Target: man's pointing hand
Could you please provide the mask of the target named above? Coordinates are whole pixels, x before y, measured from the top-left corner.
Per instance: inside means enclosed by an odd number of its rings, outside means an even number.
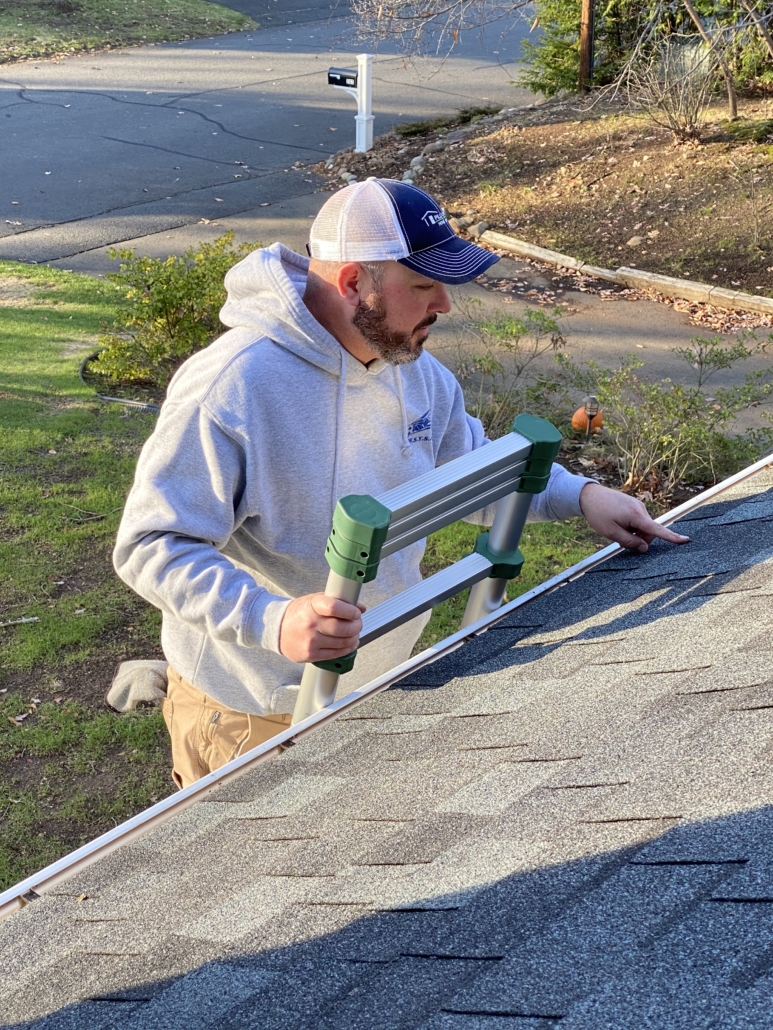
[[[365,605],[356,605],[320,593],[316,593],[295,598],[287,607],[281,624],[279,644],[280,652],[293,662],[300,663],[334,659],[349,654],[357,648],[362,627],[361,613],[365,611]]]
[[[607,488],[595,483],[587,483],[580,492],[580,506],[587,521],[592,528],[605,537],[631,550],[646,552],[649,544],[656,537],[675,544],[689,543],[689,537],[678,534],[654,521],[649,515],[643,503],[637,499],[618,491]]]

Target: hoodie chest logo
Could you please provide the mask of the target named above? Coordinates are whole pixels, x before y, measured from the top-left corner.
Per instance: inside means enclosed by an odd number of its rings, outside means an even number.
[[[430,411],[428,410],[422,416],[411,423],[408,427],[408,439],[410,443],[425,441],[431,441],[432,437],[431,432],[431,418]]]

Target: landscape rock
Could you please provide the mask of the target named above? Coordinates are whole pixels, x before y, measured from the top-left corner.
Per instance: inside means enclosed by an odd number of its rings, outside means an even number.
[[[477,239],[489,228],[489,224],[487,221],[483,220],[474,225],[470,226],[467,231],[469,236]]]
[[[641,246],[645,239],[641,236],[636,235],[627,240],[626,246],[633,247],[637,247]]]
[[[458,142],[466,138],[473,130],[473,126],[465,126],[465,127],[457,129],[449,133],[446,137],[446,142],[449,143]]]

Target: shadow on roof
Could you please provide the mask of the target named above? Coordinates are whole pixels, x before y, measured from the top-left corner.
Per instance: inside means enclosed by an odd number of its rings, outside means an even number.
[[[368,912],[366,904],[315,898],[313,890],[261,923],[248,901],[226,919],[222,900],[206,912],[195,938],[182,932],[179,906],[171,918],[176,934],[159,914],[156,943],[148,944],[148,929],[128,918],[113,920],[113,928],[95,922],[91,946],[78,919],[70,920],[74,943],[58,963],[40,968],[34,983],[19,989],[6,1011],[35,1013],[29,1021],[1,1023],[8,1030],[136,1030],[265,1030],[299,1028],[354,1030],[560,1030],[633,1030],[724,1027],[769,1028],[773,988],[773,880],[769,861],[773,839],[773,807],[762,808],[684,825],[670,819],[626,819],[564,826],[551,840],[484,839],[472,886],[413,900],[411,866],[387,879],[405,895],[402,903]],[[487,883],[486,859],[495,844],[519,870]],[[82,999],[52,1012],[52,1000],[78,995]],[[583,856],[564,863],[550,857],[562,852]],[[445,868],[437,883],[453,881],[453,869]]]
[[[689,544],[677,546],[656,540],[645,555],[625,552],[614,556],[577,580],[528,603],[456,652],[406,677],[395,689],[410,690],[440,687],[452,679],[535,663],[565,645],[601,644],[637,630],[695,612],[718,595],[764,590],[773,594],[773,488],[752,497],[733,498],[696,509],[673,526],[692,538]],[[672,628],[677,634],[683,630],[676,620]]]

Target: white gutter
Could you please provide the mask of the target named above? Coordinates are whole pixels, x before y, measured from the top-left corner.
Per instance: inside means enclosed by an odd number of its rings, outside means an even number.
[[[29,877],[0,895],[0,920],[5,918],[120,847],[137,839],[261,763],[277,756],[320,727],[386,689],[410,673],[438,660],[534,599],[575,580],[624,548],[617,544],[611,544],[601,550],[415,656],[394,669],[297,724],[288,728],[270,740],[137,815]],[[773,465],[771,454],[656,519],[662,525],[668,525],[735,485]]]

